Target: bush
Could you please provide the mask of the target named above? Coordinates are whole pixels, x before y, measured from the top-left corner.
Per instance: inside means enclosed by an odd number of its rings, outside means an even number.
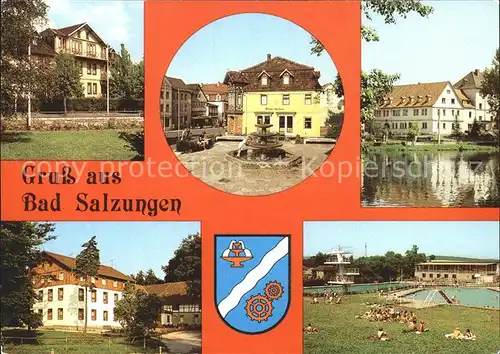
[[[107,110],[107,100],[104,98],[71,98],[67,100],[67,111],[86,112],[103,112]],[[110,107],[110,111],[144,111],[144,99],[110,99],[109,105]],[[63,100],[43,101],[32,99],[31,102],[31,110],[34,112],[64,112],[64,107]],[[27,99],[20,99],[17,103],[17,112],[27,112]]]

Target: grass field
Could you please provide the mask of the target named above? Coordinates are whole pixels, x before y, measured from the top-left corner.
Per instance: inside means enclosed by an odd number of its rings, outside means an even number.
[[[381,353],[396,354],[402,353],[415,354],[496,354],[500,349],[500,312],[496,310],[488,310],[451,306],[442,306],[425,309],[410,309],[416,313],[418,319],[425,322],[430,331],[420,335],[413,333],[402,333],[403,324],[370,322],[366,319],[358,319],[354,317],[368,311],[365,302],[381,302],[376,295],[368,294],[345,296],[342,303],[338,305],[326,305],[321,299],[318,305],[311,305],[311,298],[304,298],[304,327],[309,323],[318,328],[320,332],[312,334],[304,334],[304,354],[329,354],[338,353],[371,354]],[[477,337],[476,341],[465,341],[446,339],[444,335],[452,332],[457,325],[464,332],[469,328]],[[369,341],[368,337],[375,336],[380,326],[389,335],[390,341]]]
[[[119,133],[125,130],[108,130],[51,131],[27,132],[2,132],[1,141],[1,155],[2,160],[132,160],[137,154],[128,148],[125,141],[119,138]],[[127,130],[133,132],[140,130]]]
[[[115,354],[140,353],[159,353],[159,348],[160,342],[153,340],[148,341],[146,350],[143,347],[143,341],[139,340],[136,344],[131,345],[126,343],[124,338],[120,337],[107,337],[96,334],[90,334],[50,331],[43,331],[29,332],[21,330],[8,330],[2,332],[4,337],[23,337],[22,344],[20,339],[16,339],[16,344],[11,343],[5,344],[5,352],[8,354],[21,354],[42,353],[49,354],[53,348],[55,354],[66,353],[111,353]],[[162,352],[166,353],[165,348]]]

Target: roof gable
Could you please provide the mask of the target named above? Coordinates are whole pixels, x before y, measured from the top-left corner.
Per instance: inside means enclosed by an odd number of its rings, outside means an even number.
[[[261,72],[264,70],[269,73],[273,72],[277,72],[277,71],[281,73],[284,69],[288,69],[289,71],[304,70],[313,70],[315,68],[301,64],[288,59],[284,58],[278,56],[271,59],[267,60],[245,69],[240,72]]]
[[[400,108],[423,107],[432,107],[436,102],[447,86],[448,86],[449,82],[436,82],[434,83],[423,83],[404,85],[397,85],[393,86],[393,90],[386,96],[385,101],[379,108]]]
[[[483,80],[483,74],[484,73],[477,69],[475,70],[470,72],[461,79],[456,83],[452,86],[455,88],[460,89],[479,89]]]
[[[57,29],[51,29],[54,33],[60,36],[69,37],[71,36],[78,31],[84,28],[88,31],[94,35],[100,44],[106,45],[106,44],[98,34],[87,23],[81,23],[79,24],[73,25]]]
[[[182,79],[171,77],[166,76],[165,79],[169,82],[172,87],[172,88],[176,89],[187,90],[191,90],[185,83]]]

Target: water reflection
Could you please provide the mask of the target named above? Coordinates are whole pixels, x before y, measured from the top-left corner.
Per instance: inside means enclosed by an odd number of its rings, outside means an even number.
[[[497,152],[403,152],[386,152],[382,153],[369,153],[363,157],[362,200],[363,206],[373,206],[446,207],[500,207],[500,197],[499,193],[500,177],[499,171],[500,163],[500,158]]]

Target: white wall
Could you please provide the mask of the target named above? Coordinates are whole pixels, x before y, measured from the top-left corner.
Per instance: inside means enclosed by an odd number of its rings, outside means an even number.
[[[78,301],[78,289],[83,287],[75,285],[63,285],[61,286],[47,287],[34,290],[38,294],[38,290],[43,290],[43,300],[36,302],[33,308],[35,312],[43,309],[43,322],[44,326],[84,326],[84,320],[78,320],[78,308],[85,309],[85,301]],[[118,299],[121,299],[121,291],[116,291],[97,288],[97,302],[91,302],[91,294],[89,290],[88,295],[88,311],[87,315],[88,321],[87,323],[88,327],[96,327],[109,326],[120,327],[119,323],[113,321],[113,312],[115,305],[114,298],[114,294],[118,294]],[[63,300],[58,300],[58,288],[63,288]],[[53,300],[48,302],[48,290],[53,289]],[[103,293],[108,292],[108,304],[103,304]],[[63,320],[58,320],[58,309],[63,308]],[[91,318],[92,310],[96,310],[96,319],[94,322]],[[108,321],[103,321],[104,311],[108,311]],[[52,309],[52,320],[48,320],[48,309]]]

